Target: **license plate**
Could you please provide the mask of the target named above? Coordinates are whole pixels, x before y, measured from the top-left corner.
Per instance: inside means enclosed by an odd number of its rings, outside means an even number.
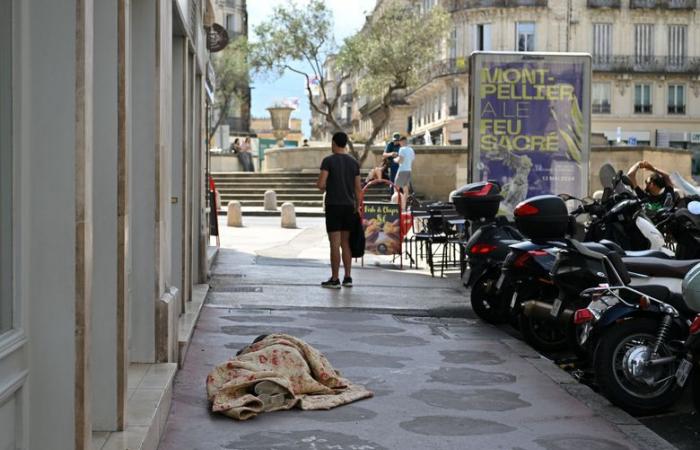
[[[496,286],[496,290],[500,290],[502,286],[505,279],[505,274],[502,273],[497,281]]]
[[[561,308],[562,302],[560,299],[556,299],[553,304],[552,310],[550,311],[550,315],[553,317],[557,317]]]
[[[687,360],[683,360],[678,368],[676,372],[676,378],[678,386],[683,387],[685,384],[692,368],[693,367],[692,363]]]

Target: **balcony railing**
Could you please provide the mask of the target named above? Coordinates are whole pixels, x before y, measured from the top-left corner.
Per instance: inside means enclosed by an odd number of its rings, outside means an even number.
[[[429,64],[421,71],[421,76],[417,87],[419,87],[437,78],[445,76],[463,74],[469,72],[469,60],[468,56],[463,58],[455,58],[439,60]]]
[[[686,9],[691,10],[696,8],[697,2],[696,0],[630,0],[630,9]]]
[[[612,8],[621,9],[621,0],[587,0],[587,6],[590,8]]]
[[[668,56],[653,56],[619,55],[611,56],[597,55],[593,57],[593,68],[595,71],[608,72],[636,72],[655,73],[672,72],[681,73],[696,72],[700,71],[700,58],[695,58]]]
[[[609,114],[611,111],[611,107],[610,103],[606,102],[602,103],[593,103],[592,106],[592,113],[597,114]]]
[[[453,12],[463,10],[481,8],[497,8],[520,7],[548,7],[548,0],[451,0],[447,5],[448,11]]]

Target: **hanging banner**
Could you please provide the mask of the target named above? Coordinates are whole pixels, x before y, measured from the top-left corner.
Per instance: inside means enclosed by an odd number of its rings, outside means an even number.
[[[366,248],[367,253],[383,255],[391,255],[400,254],[402,248],[400,218],[400,209],[398,204],[394,203],[364,203],[364,207],[363,224],[365,232]]]
[[[471,55],[471,60],[470,181],[495,180],[501,184],[504,200],[501,205],[504,212],[511,213],[515,206],[524,199],[537,195],[566,193],[578,197],[587,196],[590,134],[590,94],[591,60],[588,54],[571,54],[478,52]]]

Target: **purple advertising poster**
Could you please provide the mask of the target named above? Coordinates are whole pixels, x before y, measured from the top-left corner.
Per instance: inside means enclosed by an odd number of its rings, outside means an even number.
[[[590,122],[590,61],[589,56],[541,54],[498,54],[481,53],[473,55],[472,90],[473,107],[470,133],[472,137],[472,181],[495,180],[501,184],[503,198],[502,209],[509,214],[520,201],[536,195],[565,193],[578,197],[586,196],[588,171]]]

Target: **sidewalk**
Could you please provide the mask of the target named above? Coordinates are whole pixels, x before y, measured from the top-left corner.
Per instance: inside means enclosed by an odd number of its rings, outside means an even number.
[[[666,443],[632,418],[614,408],[507,333],[476,320],[467,306],[468,299],[457,278],[439,279],[420,272],[388,269],[384,258],[368,258],[366,268],[354,270],[355,288],[336,291],[322,290],[317,283],[328,277],[327,246],[319,219],[299,219],[300,230],[282,230],[270,217],[247,221],[248,229],[224,229],[221,251],[212,274],[211,289],[182,370],[176,377],[173,403],[161,449],[480,449],[599,449],[668,448]],[[344,376],[373,390],[376,397],[329,411],[288,411],[265,414],[245,423],[209,413],[203,380],[214,365],[229,358],[258,335],[277,331],[301,337],[323,351]]]

